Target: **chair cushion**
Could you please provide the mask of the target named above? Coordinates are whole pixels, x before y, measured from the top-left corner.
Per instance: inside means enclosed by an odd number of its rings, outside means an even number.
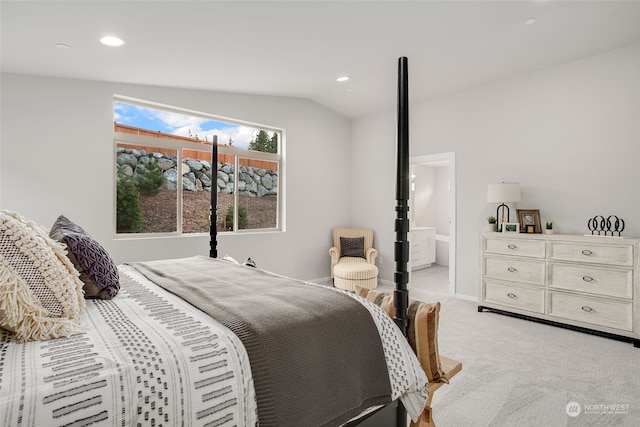
[[[408,327],[407,332],[407,338],[419,361],[430,383],[441,382],[449,383],[444,374],[438,348],[438,336],[437,338],[439,319],[440,303],[427,303],[419,301],[409,301],[409,306],[407,310]],[[395,307],[393,301],[393,296],[379,291],[371,290],[357,286],[356,294],[378,305],[391,317],[395,317]]]
[[[378,273],[378,268],[374,265],[363,262],[340,262],[334,266],[334,276],[344,279],[355,280],[362,280],[376,278]]]
[[[346,237],[340,237],[341,257],[358,257],[365,258],[364,245],[364,237],[356,237],[352,238]]]

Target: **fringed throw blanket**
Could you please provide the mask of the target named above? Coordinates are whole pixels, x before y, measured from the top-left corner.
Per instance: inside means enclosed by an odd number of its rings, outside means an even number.
[[[391,399],[391,386],[379,334],[368,310],[352,298],[334,290],[275,275],[261,270],[199,256],[191,258],[130,264],[152,281],[196,306],[222,323],[239,337],[248,352],[256,393],[260,426],[328,426],[343,423],[370,406],[389,403]]]

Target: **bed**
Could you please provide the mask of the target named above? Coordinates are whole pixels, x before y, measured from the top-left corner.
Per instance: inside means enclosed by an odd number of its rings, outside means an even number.
[[[139,426],[270,426],[407,425],[407,415],[416,420],[428,401],[427,375],[405,337],[408,326],[408,208],[409,188],[407,59],[400,57],[398,83],[398,172],[396,218],[394,319],[381,306],[382,300],[368,299],[333,288],[289,278],[217,257],[215,226],[212,230],[210,256],[114,265],[106,251],[80,226],[61,216],[49,231],[13,212],[3,212],[0,231],[2,261],[0,301],[0,420],[2,426],[80,426],[84,425]],[[215,215],[215,192],[212,192],[212,215]]]

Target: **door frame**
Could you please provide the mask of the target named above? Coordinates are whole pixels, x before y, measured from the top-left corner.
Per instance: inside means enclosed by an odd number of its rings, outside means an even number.
[[[449,282],[448,293],[455,296],[456,290],[456,201],[457,197],[455,165],[455,152],[446,152],[437,154],[417,156],[410,156],[410,165],[423,165],[430,166],[444,163],[448,164],[449,170],[449,264]]]

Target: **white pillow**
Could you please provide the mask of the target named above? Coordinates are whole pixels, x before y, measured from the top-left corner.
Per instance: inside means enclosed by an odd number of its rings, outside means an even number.
[[[83,284],[79,279],[79,274],[68,259],[63,245],[51,239],[46,231],[33,222],[25,219],[15,212],[4,210],[0,212],[0,326],[15,333],[18,340],[22,341],[50,339],[74,334],[81,331],[78,321],[79,315],[85,304],[82,288]]]
[[[225,255],[222,259],[222,261],[225,261],[234,264],[239,264],[239,262],[234,258],[228,255]]]

